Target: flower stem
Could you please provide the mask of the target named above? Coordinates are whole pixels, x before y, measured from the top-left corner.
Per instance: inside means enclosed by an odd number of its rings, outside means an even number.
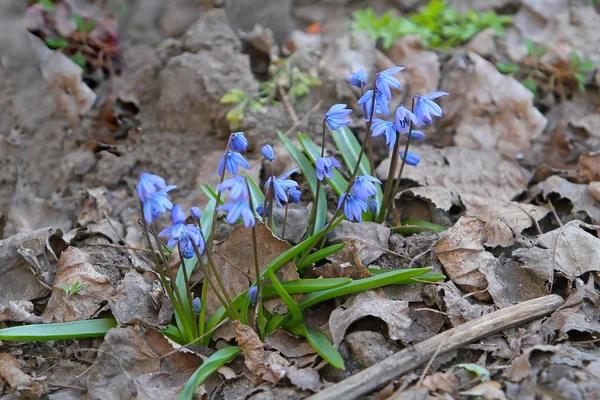
[[[206,249],[207,253],[212,252],[213,240],[215,234],[218,212],[216,209],[220,204],[222,192],[218,189],[217,194],[216,203],[211,226],[211,230],[207,241],[206,242]],[[219,184],[221,184],[224,180],[227,169],[227,163],[228,155],[230,148],[232,135],[230,135],[228,140],[223,159],[223,170],[220,176]]]
[[[285,208],[284,217],[282,228],[281,239],[284,240],[285,240],[285,234],[287,219],[289,202],[286,202]]]
[[[194,337],[198,337],[197,325],[195,322],[195,316],[193,312],[193,300],[191,292],[191,287],[190,285],[184,258],[180,243],[179,242],[177,246],[180,258],[181,266],[183,270],[183,274],[186,291],[187,299],[190,306],[190,310],[192,311],[192,321],[193,333]]]
[[[313,235],[316,227],[316,215],[318,206],[321,187],[321,180],[317,179],[317,184],[315,192],[315,200],[312,208],[311,213],[309,220],[310,224],[307,232],[309,237]],[[320,157],[324,159],[325,149],[326,122],[323,119],[322,126],[322,142],[321,153]]]
[[[370,164],[370,175],[374,177],[374,161],[372,143],[373,142],[369,141],[368,148],[368,156]],[[361,93],[361,98],[364,94],[364,83],[361,82],[361,87],[360,85]],[[367,115],[366,111],[366,107],[363,103],[362,109],[363,111],[363,115]],[[367,131],[365,135],[369,135],[369,131]]]
[[[259,336],[264,339],[264,334],[261,323],[263,318],[262,301],[262,285],[260,268],[258,256],[258,248],[256,230],[256,226],[255,223],[252,227],[252,231],[253,251],[255,271],[257,292],[258,296],[257,307],[258,312],[257,313]],[[252,199],[250,195],[249,198],[250,208],[253,209]],[[249,190],[250,190],[248,181],[246,179],[246,184]],[[272,208],[271,211],[270,217],[272,214]]]
[[[380,223],[384,220],[390,200],[393,183],[394,176],[399,156],[400,135],[396,131],[395,135],[396,135],[395,143],[392,152],[392,156],[390,166],[388,172],[388,178],[386,181],[383,197],[382,205],[378,216],[376,222]]]

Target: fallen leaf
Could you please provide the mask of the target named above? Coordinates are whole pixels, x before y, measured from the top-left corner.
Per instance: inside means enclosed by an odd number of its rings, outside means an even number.
[[[11,389],[18,398],[22,398],[30,400],[36,400],[48,395],[48,387],[45,377],[37,378],[31,376],[25,373],[20,369],[18,360],[8,353],[0,353],[0,378],[7,382]]]
[[[426,145],[413,146],[412,151],[420,156],[421,162],[416,168],[410,167],[405,168],[402,178],[416,182],[421,186],[439,186],[447,189],[454,195],[472,194],[487,197],[493,197],[505,200],[511,200],[526,190],[527,186],[527,179],[521,167],[514,161],[504,158],[500,153],[493,151],[485,151],[456,147],[436,148]],[[391,159],[387,158],[375,169],[379,179],[388,179],[388,173]]]
[[[492,312],[496,309],[494,306],[480,304],[471,298],[474,296],[463,296],[460,290],[455,286],[453,282],[445,282],[445,284],[439,287],[436,292],[436,302],[439,308],[446,316],[452,327],[456,327],[468,321],[475,319]]]
[[[365,331],[356,331],[348,334],[344,339],[345,343],[352,354],[353,359],[364,367],[369,367],[378,363],[396,353],[399,350],[393,345],[379,332]]]
[[[403,78],[410,89],[411,94],[425,95],[437,90],[441,76],[439,56],[436,52],[426,50],[422,43],[420,35],[407,35],[395,41],[387,53],[391,60],[397,65],[401,65],[405,67],[402,74]]]
[[[287,357],[302,357],[316,352],[309,343],[304,338],[293,336],[283,329],[277,329],[274,333],[265,337],[265,346],[268,348],[273,349],[278,351]]]
[[[0,305],[0,322],[6,321],[19,322],[24,322],[28,324],[36,324],[43,323],[43,318],[40,317],[33,314],[34,307],[32,302],[25,300],[20,300],[18,301],[10,301],[4,306]]]
[[[494,381],[488,381],[480,384],[466,391],[459,392],[461,396],[469,396],[480,397],[484,400],[506,400],[507,398],[503,391],[501,389],[501,383]]]
[[[341,306],[332,311],[329,321],[329,327],[333,340],[334,346],[337,348],[344,338],[346,331],[352,323],[366,317],[375,317],[380,319],[386,323],[388,327],[388,334],[391,340],[400,340],[406,343],[406,333],[412,323],[408,315],[409,309],[407,301],[390,300],[379,295],[372,291],[365,291],[351,297]]]
[[[364,267],[361,261],[360,254],[371,253],[373,248],[365,242],[353,239],[348,239],[344,248],[325,258],[331,262],[325,264],[313,267],[310,270],[311,274],[317,277],[332,278],[348,277],[354,279],[360,279],[372,276],[368,269]],[[376,254],[381,250],[375,249]]]
[[[318,392],[321,388],[323,386],[320,380],[320,375],[315,369],[311,368],[303,368],[301,369],[289,369],[287,375],[288,378],[292,384],[302,390],[309,390],[313,392]]]
[[[328,242],[332,244],[347,242],[351,242],[340,253],[349,255],[355,252],[356,256],[344,257],[346,262],[358,263],[366,267],[380,257],[385,251],[389,249],[388,241],[391,233],[390,229],[382,225],[371,222],[365,222],[360,224],[356,224],[348,221],[343,221],[328,235]],[[335,263],[336,254],[327,258]]]

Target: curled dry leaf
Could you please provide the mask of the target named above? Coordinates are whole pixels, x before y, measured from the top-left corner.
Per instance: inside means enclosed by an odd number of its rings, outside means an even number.
[[[438,186],[448,189],[453,195],[472,194],[510,200],[527,189],[527,179],[521,167],[515,162],[504,157],[496,151],[483,151],[465,148],[449,147],[439,149],[426,145],[420,145],[411,149],[421,157],[421,162],[417,168],[408,167],[404,169],[403,178],[411,180],[422,186]],[[375,169],[379,179],[388,179],[388,174],[391,158],[387,158]]]
[[[388,241],[391,233],[390,229],[382,225],[371,222],[366,222],[359,224],[352,223],[347,221],[343,221],[328,235],[328,241],[333,244],[347,242],[349,242],[344,249],[340,250],[342,255],[338,259],[336,254],[327,258],[334,263],[340,263],[349,262],[356,265],[359,263],[363,266],[367,266],[380,257],[389,247]]]
[[[8,353],[0,353],[0,378],[7,382],[11,389],[16,394],[17,398],[21,398],[31,400],[36,400],[48,395],[48,386],[45,378],[35,378],[25,373],[20,369],[18,360]]]
[[[453,282],[446,282],[444,285],[440,286],[435,293],[435,299],[438,306],[445,314],[452,327],[455,327],[469,321],[494,311],[496,307],[479,304],[472,299],[473,296],[463,296],[461,292]]]
[[[322,265],[311,268],[311,273],[316,276],[326,278],[331,278],[348,277],[354,279],[360,279],[372,276],[368,269],[363,266],[359,254],[363,254],[368,253],[373,254],[370,250],[374,248],[361,241],[351,239],[346,242],[346,246],[337,252],[327,257],[330,262]],[[381,250],[375,249],[375,253],[381,253]]]
[[[25,300],[20,300],[18,301],[10,301],[4,306],[0,305],[0,321],[24,322],[30,324],[36,324],[43,323],[43,319],[40,317],[33,314],[34,307],[32,302]]]
[[[480,384],[466,391],[459,392],[461,396],[468,396],[479,397],[485,400],[506,400],[507,398],[503,391],[501,389],[501,383],[494,381],[490,381],[488,382],[480,383]]]
[[[579,177],[583,180],[584,183],[595,181],[600,181],[600,152],[584,152],[579,156],[578,173]]]
[[[379,295],[373,291],[365,291],[348,299],[343,305],[333,310],[329,319],[329,327],[334,344],[337,348],[344,338],[346,331],[353,322],[363,318],[372,316],[380,319],[387,324],[389,337],[393,340],[400,340],[406,344],[406,334],[412,322],[408,316],[409,309],[407,301],[390,300]]]
[[[309,343],[303,338],[297,337],[290,334],[282,328],[278,329],[272,334],[265,337],[265,346],[268,348],[273,349],[278,351],[287,357],[302,357],[316,352]]]

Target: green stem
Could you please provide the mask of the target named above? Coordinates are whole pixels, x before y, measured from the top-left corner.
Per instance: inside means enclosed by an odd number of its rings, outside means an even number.
[[[400,137],[396,131],[396,138],[394,146],[392,152],[392,157],[389,170],[388,171],[388,178],[386,182],[383,197],[382,205],[378,216],[376,222],[381,223],[385,217],[390,195],[393,185],[393,181],[399,156]]]
[[[206,242],[206,250],[208,254],[212,252],[213,241],[215,233],[218,214],[218,212],[216,209],[220,204],[222,192],[218,188],[217,194],[215,210],[213,214],[213,218],[211,226],[211,230],[207,241]],[[227,170],[227,163],[228,155],[230,148],[232,135],[230,135],[227,144],[224,155],[223,164],[223,170],[220,176],[219,186],[224,180],[225,174]]]
[[[285,240],[285,232],[287,219],[289,202],[286,202],[285,208],[284,217],[282,228],[281,239],[284,240]]]
[[[188,301],[190,308],[191,318],[193,331],[192,332],[194,337],[198,337],[197,325],[195,322],[195,315],[193,309],[193,301],[189,279],[186,268],[185,263],[185,259],[182,252],[180,242],[177,246],[180,258],[181,266],[183,270],[184,281],[186,289],[186,293]]]

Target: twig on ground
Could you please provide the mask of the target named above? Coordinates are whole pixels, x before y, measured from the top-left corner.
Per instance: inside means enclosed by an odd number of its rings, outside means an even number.
[[[322,98],[310,110],[296,122],[283,134],[287,136],[292,132],[306,119],[320,108],[323,102]]]
[[[298,122],[298,118],[292,106],[289,102],[289,101],[285,92],[281,86],[278,86],[279,93],[281,98],[293,121],[296,123]]]

